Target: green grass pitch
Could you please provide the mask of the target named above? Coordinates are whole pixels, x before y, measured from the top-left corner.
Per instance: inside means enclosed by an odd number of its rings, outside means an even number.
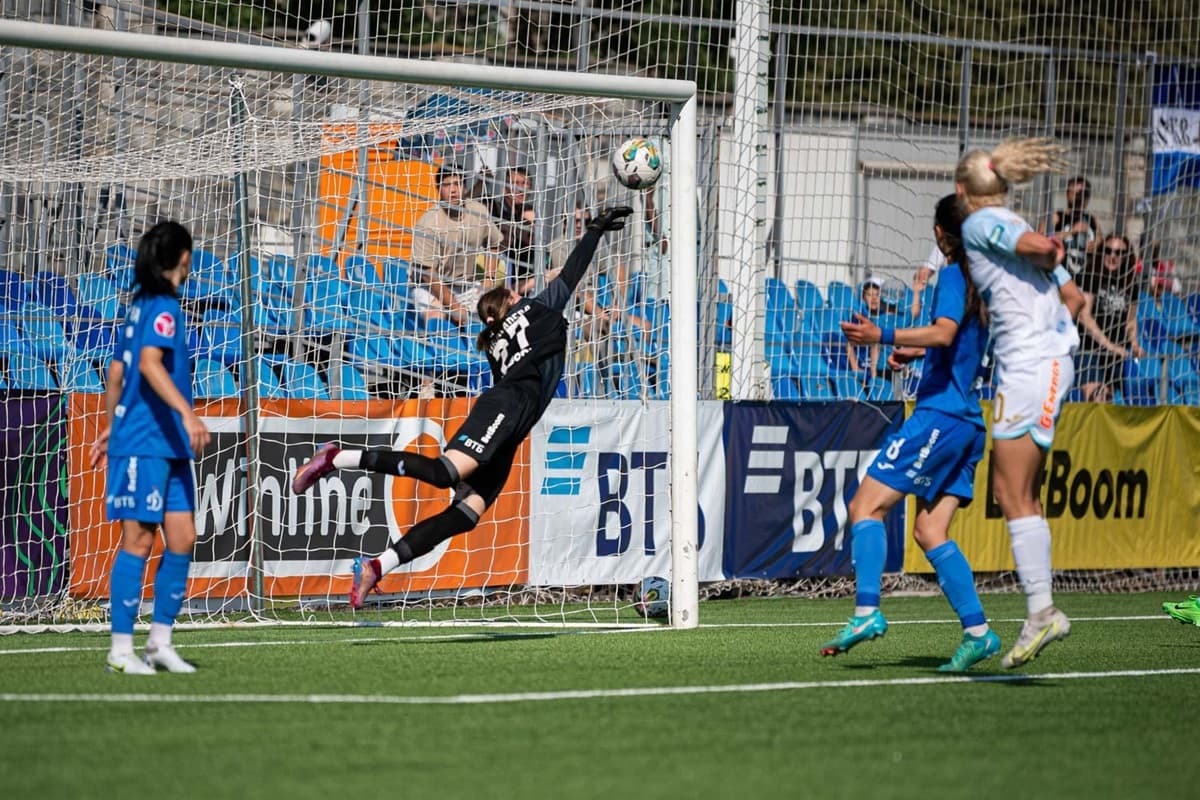
[[[580,632],[556,629],[330,628],[217,629],[176,634],[180,652],[201,667],[197,675],[134,678],[103,672],[106,634],[18,635],[0,638],[0,797],[423,798],[833,797],[840,798],[1179,798],[1200,796],[1200,767],[1194,755],[1200,732],[1200,629],[1171,622],[1158,607],[1171,594],[1061,596],[1058,604],[1075,619],[1072,636],[1017,673],[1002,671],[996,658],[976,668],[971,681],[948,679],[934,670],[953,650],[961,633],[942,598],[885,598],[889,635],[835,659],[819,658],[818,647],[850,612],[851,601],[765,599],[703,603],[700,629],[690,631]],[[1018,632],[1024,602],[1018,595],[983,598],[1007,648]]]

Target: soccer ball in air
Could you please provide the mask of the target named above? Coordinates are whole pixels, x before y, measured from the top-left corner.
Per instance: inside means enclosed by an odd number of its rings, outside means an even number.
[[[635,609],[640,616],[651,618],[665,618],[669,612],[670,585],[667,579],[661,577],[653,576],[644,578],[638,587],[635,600]]]
[[[306,30],[304,40],[304,46],[310,49],[317,49],[323,47],[329,43],[332,37],[333,29],[331,22],[325,19],[319,19],[312,22]]]
[[[626,141],[614,150],[611,159],[611,164],[614,175],[621,184],[632,189],[641,189],[653,186],[662,173],[662,160],[658,147],[648,139],[640,138],[633,138]]]

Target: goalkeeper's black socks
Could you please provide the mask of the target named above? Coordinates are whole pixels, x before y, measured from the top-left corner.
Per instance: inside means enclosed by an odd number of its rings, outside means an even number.
[[[474,510],[460,503],[453,506],[434,516],[417,523],[404,537],[391,545],[391,549],[399,559],[397,566],[408,563],[430,552],[442,542],[456,535],[469,531],[475,527],[479,518]],[[371,566],[378,568],[375,564]]]
[[[410,477],[440,488],[450,488],[456,486],[460,479],[457,469],[450,460],[443,456],[433,459],[415,452],[384,450],[367,450],[362,452],[360,463],[362,469],[399,476]]]

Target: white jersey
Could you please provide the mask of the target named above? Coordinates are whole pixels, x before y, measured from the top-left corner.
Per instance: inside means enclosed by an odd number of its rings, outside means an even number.
[[[963,226],[963,240],[971,275],[981,298],[987,305],[996,363],[1009,365],[1028,364],[1071,355],[1079,345],[1077,329],[1061,299],[1057,286],[1049,273],[1016,254],[1017,243],[1023,234],[1031,229],[1027,222],[1008,208],[988,207],[970,214]]]

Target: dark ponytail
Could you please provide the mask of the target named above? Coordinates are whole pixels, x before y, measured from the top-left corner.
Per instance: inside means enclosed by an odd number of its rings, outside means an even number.
[[[949,194],[940,199],[935,208],[935,224],[942,229],[944,239],[950,249],[947,259],[947,263],[958,263],[966,285],[966,302],[965,317],[979,316],[980,302],[977,291],[970,274],[966,253],[962,238],[962,227],[966,217],[965,208],[956,194]]]
[[[502,285],[482,294],[477,303],[477,313],[481,321],[485,324],[485,328],[479,333],[476,342],[477,351],[487,352],[495,336],[500,330],[503,318],[508,309],[510,298],[510,290]]]
[[[176,295],[175,286],[162,274],[177,266],[183,253],[192,253],[193,239],[185,227],[175,221],[164,221],[157,224],[144,234],[139,241],[134,269],[136,288],[135,296],[145,296]]]

